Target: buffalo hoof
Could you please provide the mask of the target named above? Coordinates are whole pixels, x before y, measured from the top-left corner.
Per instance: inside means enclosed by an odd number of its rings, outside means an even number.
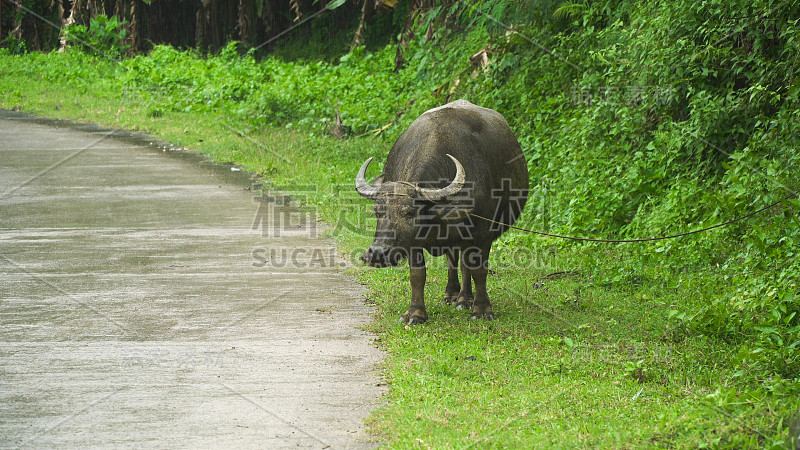
[[[481,319],[488,321],[495,319],[493,313],[491,306],[489,305],[484,306],[474,305],[472,314],[471,314],[470,318],[474,320]]]
[[[487,321],[495,320],[494,319],[493,313],[483,314],[475,313],[473,312],[470,317],[470,319],[475,320],[481,319]]]
[[[442,301],[446,304],[452,304],[457,303],[458,299],[458,292],[454,292],[456,293],[446,293]]]
[[[420,308],[410,307],[408,311],[401,316],[400,321],[409,325],[413,325],[422,324],[426,322],[428,318],[425,308]]]
[[[460,310],[469,309],[473,307],[474,299],[473,297],[469,297],[459,296],[458,298],[455,306],[457,310]]]

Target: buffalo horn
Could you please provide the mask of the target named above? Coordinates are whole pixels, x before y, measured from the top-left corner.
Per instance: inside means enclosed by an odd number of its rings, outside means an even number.
[[[425,188],[418,188],[418,193],[427,199],[432,201],[436,201],[448,196],[454,195],[460,191],[465,181],[465,175],[464,170],[460,162],[456,158],[449,154],[447,155],[454,163],[456,167],[456,174],[452,182],[447,186],[441,189]]]
[[[373,186],[366,180],[365,175],[367,169],[373,158],[371,157],[366,160],[366,161],[361,167],[357,175],[355,184],[357,192],[362,196],[369,199],[374,199],[377,197],[380,187],[378,186]]]

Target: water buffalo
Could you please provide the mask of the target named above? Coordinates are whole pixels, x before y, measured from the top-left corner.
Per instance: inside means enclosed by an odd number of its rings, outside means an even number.
[[[365,176],[372,157],[363,164],[356,177],[356,189],[361,196],[374,200],[377,223],[374,241],[360,259],[374,267],[395,266],[404,258],[408,259],[410,268],[411,304],[400,320],[409,324],[423,324],[427,319],[424,297],[426,270],[423,249],[434,256],[446,255],[448,260],[448,278],[444,301],[455,304],[458,309],[472,308],[472,318],[493,319],[493,313],[486,287],[489,254],[492,242],[506,231],[507,227],[478,217],[488,218],[504,224],[512,225],[525,207],[529,182],[527,164],[518,142],[503,116],[494,110],[477,106],[464,100],[458,100],[426,112],[416,119],[398,139],[388,154],[383,173],[370,183]],[[459,256],[463,284],[459,284]],[[474,296],[471,281],[475,283]]]

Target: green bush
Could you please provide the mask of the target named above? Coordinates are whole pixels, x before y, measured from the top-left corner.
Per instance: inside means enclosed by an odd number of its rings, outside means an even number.
[[[21,55],[27,53],[27,46],[24,40],[18,38],[14,36],[9,34],[6,38],[0,41],[0,52],[4,52],[8,54],[15,55]]]
[[[76,47],[88,54],[116,59],[120,57],[128,51],[129,46],[124,44],[127,33],[125,20],[119,21],[115,15],[110,18],[103,14],[90,18],[90,23],[88,27],[78,24],[71,24],[64,29],[63,36],[67,43]]]

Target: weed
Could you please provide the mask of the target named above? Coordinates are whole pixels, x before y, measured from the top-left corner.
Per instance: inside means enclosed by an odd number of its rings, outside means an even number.
[[[128,50],[129,46],[122,44],[127,34],[124,20],[119,21],[115,15],[109,18],[103,13],[91,18],[89,26],[78,24],[68,25],[63,32],[63,37],[67,43],[71,44],[88,54],[112,58],[118,58]]]

